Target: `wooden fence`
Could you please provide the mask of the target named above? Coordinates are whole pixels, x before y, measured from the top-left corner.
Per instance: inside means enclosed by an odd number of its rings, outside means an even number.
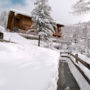
[[[78,57],[78,54],[76,54],[75,55],[69,52],[60,52],[61,57],[66,57],[69,58],[75,66],[90,85],[90,79],[86,75],[84,72],[78,65],[78,62],[80,62],[81,64],[84,65],[88,70],[90,70],[90,64],[87,63],[87,62],[86,62],[85,61]],[[71,57],[73,57],[75,59],[75,62],[72,59]],[[75,62],[77,62],[75,63]],[[65,54],[66,54],[66,55]],[[77,63],[77,64],[76,64]]]

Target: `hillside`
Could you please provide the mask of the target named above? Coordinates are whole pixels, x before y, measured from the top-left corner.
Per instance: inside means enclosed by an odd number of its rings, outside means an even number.
[[[31,41],[24,38],[19,35],[20,34],[14,33],[10,33],[5,31],[5,29],[3,29],[4,35],[4,39],[7,40],[14,42],[15,43],[12,43],[0,42],[0,90],[55,90],[56,86],[56,82],[58,78],[58,68],[57,66],[59,58],[59,53],[55,51],[39,47],[35,46],[35,44],[31,42]],[[1,30],[1,25],[0,28]]]

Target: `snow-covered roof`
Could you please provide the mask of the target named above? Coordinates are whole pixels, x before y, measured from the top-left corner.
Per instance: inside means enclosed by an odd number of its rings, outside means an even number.
[[[15,15],[19,14],[23,14],[23,15],[31,17],[30,16],[32,15],[28,13],[23,11],[23,12],[15,9],[11,9],[8,11],[12,11],[15,12]]]

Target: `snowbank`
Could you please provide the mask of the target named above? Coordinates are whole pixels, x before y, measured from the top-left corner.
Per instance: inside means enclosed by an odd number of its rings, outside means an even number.
[[[56,90],[57,86],[58,73],[58,69],[59,53],[55,51],[43,48],[38,47],[33,45],[32,44],[30,41],[25,39],[16,33],[9,33],[5,32],[5,35],[4,39],[9,40],[13,42],[15,42],[15,45],[14,43],[10,43],[0,42],[0,90]]]

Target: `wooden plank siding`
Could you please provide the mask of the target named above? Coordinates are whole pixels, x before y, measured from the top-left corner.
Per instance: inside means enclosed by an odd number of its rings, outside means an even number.
[[[52,35],[56,37],[61,37],[62,36],[61,31],[61,27],[65,27],[63,26],[65,25],[57,24],[57,29],[54,30],[56,30],[54,34]]]
[[[14,11],[10,11],[9,13],[8,20],[7,29],[9,29],[12,33],[12,31],[23,32],[23,31],[26,32],[27,30],[34,29],[30,31],[33,31],[35,29],[32,27],[33,21],[32,22],[32,17],[21,14],[19,14],[19,13],[15,15],[15,12]],[[62,27],[65,25],[57,24],[57,28],[54,27],[55,33],[53,33],[53,36],[57,37],[61,37],[61,27]]]

